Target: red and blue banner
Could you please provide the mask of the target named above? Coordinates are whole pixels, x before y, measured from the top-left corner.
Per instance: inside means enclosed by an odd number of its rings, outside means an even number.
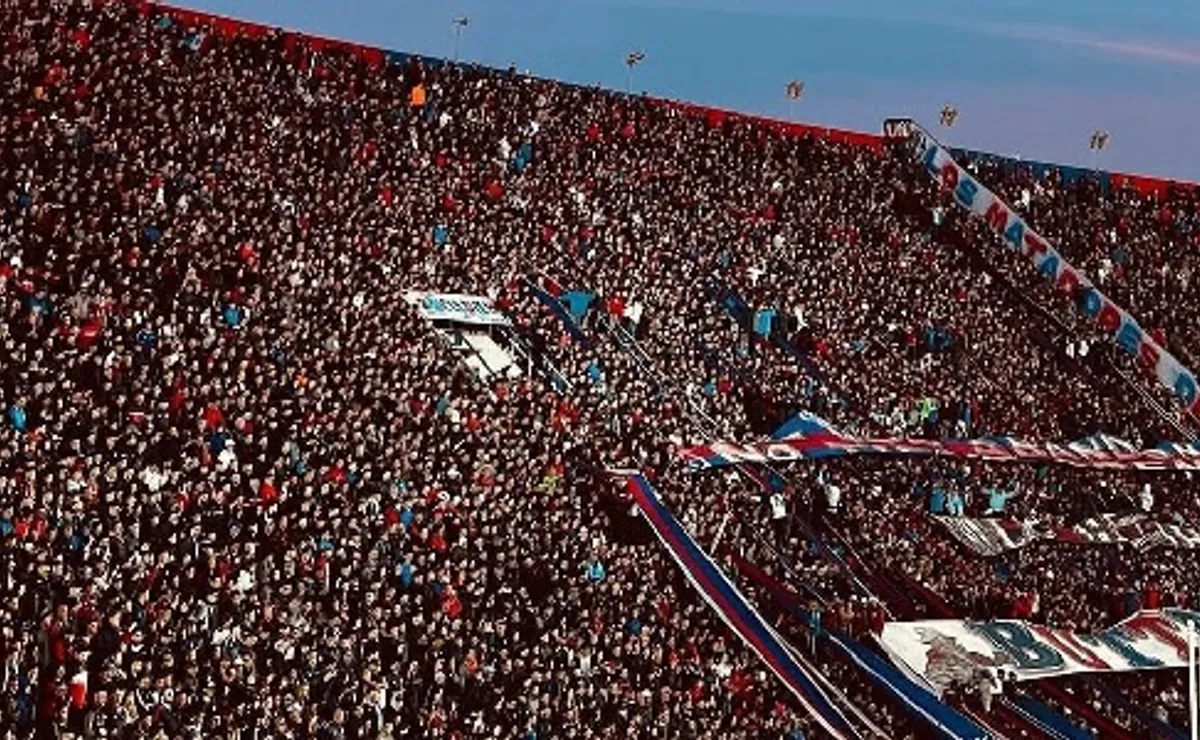
[[[924,131],[919,131],[917,153],[924,168],[951,193],[955,202],[985,222],[1000,236],[1007,247],[1025,256],[1043,276],[1073,300],[1078,310],[1091,319],[1121,348],[1157,379],[1189,413],[1196,415],[1200,410],[1200,391],[1195,374],[1152,338],[1129,313],[1101,293],[1085,275],[1072,266],[1058,250],[1029,226],[1017,213],[956,162],[951,154]]]
[[[1175,470],[1200,470],[1200,448],[1194,445],[1166,444],[1154,449],[1139,449],[1127,441],[1103,434],[1068,444],[1026,442],[1002,436],[964,440],[960,439],[935,440],[885,437],[859,438],[845,435],[813,415],[788,421],[770,441],[746,444],[721,442],[681,449],[678,453],[694,472],[738,465],[758,465],[852,455],[913,456],[938,456],[1001,462],[1047,463],[1079,468],[1158,471]]]
[[[1037,680],[1076,673],[1127,672],[1188,667],[1187,633],[1200,625],[1200,613],[1174,608],[1140,611],[1105,630],[1089,634],[1018,620],[995,620],[979,621],[944,619],[886,623],[877,640],[895,663],[922,677],[939,694],[952,685],[972,685],[979,668],[1001,668],[1013,681]]]
[[[860,738],[859,734],[818,685],[817,681],[760,615],[745,599],[712,560],[691,537],[662,502],[648,480],[639,472],[622,471],[629,493],[659,539],[668,550],[689,581],[732,631],[736,633],[789,689],[808,713],[832,736],[839,739]]]

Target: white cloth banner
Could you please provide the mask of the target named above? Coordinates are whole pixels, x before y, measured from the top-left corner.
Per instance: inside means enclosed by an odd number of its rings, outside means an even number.
[[[486,297],[456,294],[443,294],[414,291],[409,291],[404,294],[405,300],[413,306],[423,318],[432,321],[444,320],[467,324],[486,325],[511,325],[509,319],[494,307],[492,300]]]
[[[1156,377],[1191,414],[1200,412],[1200,394],[1194,373],[1150,337],[1130,314],[1103,295],[1084,274],[1078,271],[1048,242],[1025,223],[1023,219],[954,160],[951,154],[923,131],[918,131],[918,155],[925,169],[949,191],[958,204],[984,220],[1003,240],[1007,247],[1026,256],[1040,272],[1058,288],[1072,297],[1078,310],[1095,321],[1123,349]]]
[[[1041,537],[1034,527],[1026,523],[1013,520],[946,516],[937,516],[933,518],[946,528],[952,536],[977,553],[987,557],[992,557],[1023,546]]]
[[[994,668],[1019,681],[1086,672],[1110,672],[1187,667],[1187,624],[1200,630],[1200,614],[1180,609],[1164,609],[1157,611],[1143,611],[1104,631],[1089,635],[1013,620],[974,622],[962,620],[934,620],[886,623],[878,640],[894,662],[920,676],[939,694],[952,685],[974,684],[980,669]]]

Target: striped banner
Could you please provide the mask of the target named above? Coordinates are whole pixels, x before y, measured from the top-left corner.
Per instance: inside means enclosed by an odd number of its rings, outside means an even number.
[[[810,419],[800,431],[793,431],[791,421],[769,441],[755,443],[717,442],[680,449],[678,453],[690,470],[697,472],[736,465],[784,463],[854,455],[948,457],[999,462],[1049,463],[1084,469],[1110,469],[1155,471],[1178,470],[1200,470],[1200,444],[1165,444],[1153,449],[1138,450],[1128,442],[1109,437],[1087,439],[1062,445],[1050,442],[1033,443],[1002,436],[992,436],[975,439],[933,439],[886,437],[864,438],[845,436],[835,430],[823,430]]]
[[[810,715],[832,736],[839,739],[860,738],[859,734],[818,686],[812,675],[798,663],[796,657],[782,642],[780,638],[684,529],[661,501],[649,482],[641,473],[633,471],[613,471],[625,478],[628,491],[648,522],[693,586],[723,620],[759,657],[792,692]]]

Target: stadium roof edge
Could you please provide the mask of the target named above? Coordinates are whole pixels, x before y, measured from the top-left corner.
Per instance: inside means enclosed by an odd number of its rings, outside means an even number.
[[[180,22],[213,27],[224,34],[235,35],[240,32],[258,35],[278,29],[319,46],[320,51],[338,51],[361,55],[366,61],[415,57],[425,62],[441,65],[451,63],[444,59],[378,48],[292,29],[281,29],[261,23],[233,18],[150,0],[116,0],[141,8],[145,13],[153,6],[169,13]],[[712,125],[725,120],[745,121],[762,125],[784,134],[795,135],[811,134],[835,141],[877,148],[882,145],[883,137],[879,134],[821,126],[816,124],[785,121],[752,114],[682,101],[652,97],[657,101],[676,107],[682,111],[707,118]],[[1132,173],[1097,171],[1113,187],[1131,186],[1141,192],[1162,195],[1172,187],[1194,189],[1200,185],[1193,182]],[[1012,157],[979,151],[963,147],[951,147],[957,152],[1035,167],[1054,168],[1064,171],[1096,171],[1070,165],[1018,160]],[[562,84],[580,86],[573,83],[554,80]]]

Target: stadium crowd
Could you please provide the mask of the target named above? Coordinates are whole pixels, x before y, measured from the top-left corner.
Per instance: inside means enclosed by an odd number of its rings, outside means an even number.
[[[1159,343],[1194,364],[1191,349],[1198,338],[1191,327],[1196,314],[1195,300],[1190,291],[1195,271],[1191,255],[1200,240],[1195,189],[1188,185],[1169,186],[1160,192],[1143,192],[1127,183],[1107,184],[1101,180],[1053,168],[1039,176],[1031,167],[1003,166],[996,160],[973,157],[971,164],[996,192],[1016,206],[1081,269],[1107,294],[1134,315],[1153,332]]]
[[[0,137],[4,137],[0,227],[0,553],[3,725],[9,736],[80,737],[816,737],[816,727],[696,595],[622,498],[608,468],[642,468],[700,542],[747,542],[759,524],[836,621],[865,638],[884,607],[852,572],[805,545],[828,532],[886,575],[916,580],[963,616],[1007,616],[1016,602],[1037,597],[1030,617],[1067,627],[1105,624],[1128,608],[1111,597],[1153,589],[1194,607],[1192,559],[1113,558],[1097,547],[1064,553],[1041,543],[1012,554],[1002,580],[995,563],[968,555],[929,520],[926,490],[950,474],[941,465],[861,459],[790,471],[791,512],[817,523],[810,533],[772,522],[766,494],[745,479],[684,473],[675,452],[702,440],[759,436],[797,410],[812,410],[849,430],[932,436],[1002,434],[1059,441],[1103,431],[1149,445],[1175,431],[1103,363],[1083,363],[1059,324],[1032,315],[1005,271],[993,277],[939,219],[944,197],[901,152],[784,134],[764,122],[697,115],[664,103],[483,69],[333,52],[275,30],[226,33],[154,5],[31,0],[0,7]],[[402,296],[409,289],[491,296],[563,377],[481,381],[446,348]],[[821,645],[812,659],[888,738],[923,737],[925,731]],[[1079,517],[1095,476],[1022,470],[1013,511]],[[592,341],[574,343],[525,286],[527,280],[596,296],[581,325]],[[1155,479],[1155,511],[1195,517],[1184,479]],[[766,330],[730,319],[716,293],[780,315]],[[978,497],[1010,469],[956,473],[953,484]],[[1127,208],[1134,232],[1151,235],[1152,208]],[[1081,228],[1075,215],[1037,202],[1069,229]],[[1157,294],[1128,290],[1149,313]],[[1135,493],[1141,480],[1110,483]],[[1122,508],[1122,492],[1099,499]]]

